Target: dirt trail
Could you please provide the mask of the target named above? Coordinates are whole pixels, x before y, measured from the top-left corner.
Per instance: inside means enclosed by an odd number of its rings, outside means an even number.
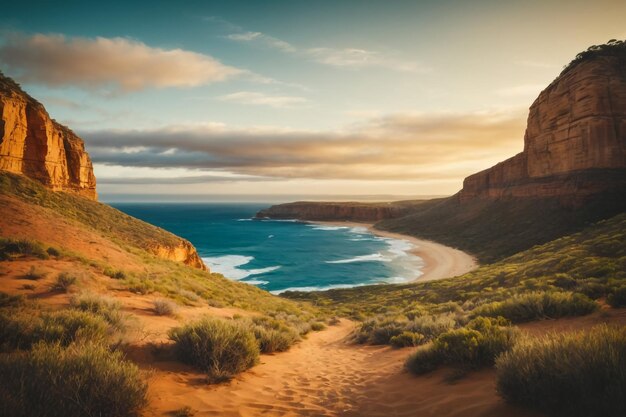
[[[226,384],[210,386],[205,383],[201,374],[174,362],[158,362],[150,364],[157,368],[150,382],[150,403],[146,416],[163,416],[187,405],[197,411],[196,416],[351,416],[494,416],[529,416],[530,414],[507,406],[495,393],[493,370],[476,372],[452,385],[445,380],[450,370],[442,370],[425,377],[415,377],[403,371],[403,363],[410,349],[397,350],[386,347],[359,346],[346,343],[354,324],[344,319],[341,324],[311,335],[304,341],[285,353],[262,356],[261,364]]]

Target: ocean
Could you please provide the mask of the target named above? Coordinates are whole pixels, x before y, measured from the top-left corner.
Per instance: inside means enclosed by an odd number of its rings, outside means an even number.
[[[409,241],[375,236],[362,227],[331,226],[292,220],[258,220],[252,219],[257,211],[269,205],[265,204],[221,203],[114,203],[110,205],[128,214],[165,229],[190,241],[197,249],[203,260],[212,271],[223,274],[227,278],[254,285],[276,294],[289,290],[309,291],[342,288],[381,283],[400,283],[415,279],[424,263],[420,258],[410,253],[413,246]]]

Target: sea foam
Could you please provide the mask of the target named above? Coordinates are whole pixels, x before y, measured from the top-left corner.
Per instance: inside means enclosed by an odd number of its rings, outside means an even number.
[[[202,259],[207,266],[214,272],[219,273],[232,280],[241,280],[253,275],[259,275],[268,273],[276,270],[280,268],[280,266],[272,266],[264,268],[252,269],[247,270],[239,267],[247,264],[255,258],[251,256],[235,255],[222,255],[224,256],[212,257],[203,257]]]

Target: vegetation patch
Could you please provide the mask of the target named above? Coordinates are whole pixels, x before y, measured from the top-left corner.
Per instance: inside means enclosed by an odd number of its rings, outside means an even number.
[[[136,366],[124,360],[119,352],[111,352],[101,344],[77,344],[64,348],[57,344],[41,344],[36,345],[31,352],[18,352],[0,355],[0,415],[17,417],[80,417],[89,416],[112,417],[126,417],[137,416],[146,403],[147,386]]]
[[[0,261],[5,260],[9,260],[23,256],[28,255],[43,259],[48,259],[49,257],[45,247],[39,242],[27,239],[0,238]]]
[[[237,374],[253,366],[257,361],[260,353],[259,346],[254,335],[250,330],[249,326],[242,322],[226,320],[217,318],[208,317],[182,327],[172,329],[169,333],[169,337],[175,342],[175,351],[178,358],[183,362],[194,366],[207,373],[208,381],[213,383],[225,381]]]
[[[525,338],[497,360],[497,390],[507,401],[539,410],[553,415],[577,417],[595,417],[605,416],[614,417],[626,415],[626,334],[626,328],[602,326],[594,327],[590,332],[578,332],[562,334],[551,334],[538,338]]]
[[[504,318],[491,318],[479,317],[469,322],[465,327],[448,331],[437,337],[432,344],[420,348],[407,359],[406,367],[412,372],[418,374],[429,372],[441,365],[448,365],[466,368],[478,368],[493,365],[497,356],[511,348],[518,336],[518,330],[510,326]]]
[[[574,294],[570,292],[547,292],[534,292],[516,295],[504,301],[496,302],[483,305],[473,310],[473,314],[477,316],[504,317],[515,323],[523,322],[548,318],[558,318],[566,316],[577,316],[589,314],[598,308],[598,304],[583,294]]]

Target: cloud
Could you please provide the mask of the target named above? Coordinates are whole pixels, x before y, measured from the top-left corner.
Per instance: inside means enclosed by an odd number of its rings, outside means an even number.
[[[259,92],[241,91],[217,97],[221,101],[253,105],[262,105],[277,108],[284,108],[297,106],[308,102],[307,98],[294,96],[281,96],[269,95]]]
[[[55,87],[64,86],[75,86],[95,90],[110,90],[124,92],[137,91],[152,87],[160,88],[171,87],[191,87],[223,81],[246,72],[224,64],[211,56],[180,49],[164,49],[151,47],[141,42],[125,38],[83,38],[79,37],[69,38],[62,35],[49,35],[37,34],[30,36],[18,33],[14,33],[7,36],[0,45],[0,60],[5,68],[22,81],[42,84]]]
[[[297,49],[292,45],[287,42],[259,32],[242,32],[227,35],[226,38],[234,41],[247,42],[253,42],[251,41],[259,42],[269,47],[281,50],[285,52],[296,52]]]
[[[416,180],[450,178],[461,178],[512,155],[521,149],[524,126],[524,110],[505,112],[439,113],[404,113],[375,118],[348,127],[341,131],[308,131],[269,127],[247,128],[234,128],[218,124],[174,126],[148,130],[114,130],[82,132],[93,160],[101,164],[135,167],[167,168],[178,167],[200,171],[205,170],[274,178],[376,180]]]
[[[357,48],[341,48],[319,47],[306,48],[298,47],[290,43],[260,32],[239,31],[239,32],[227,35],[226,38],[234,41],[241,42],[256,43],[266,47],[277,49],[287,53],[298,55],[315,62],[326,65],[341,68],[350,68],[355,69],[367,67],[376,67],[405,72],[426,72],[430,70],[416,62],[404,60],[375,51]]]

